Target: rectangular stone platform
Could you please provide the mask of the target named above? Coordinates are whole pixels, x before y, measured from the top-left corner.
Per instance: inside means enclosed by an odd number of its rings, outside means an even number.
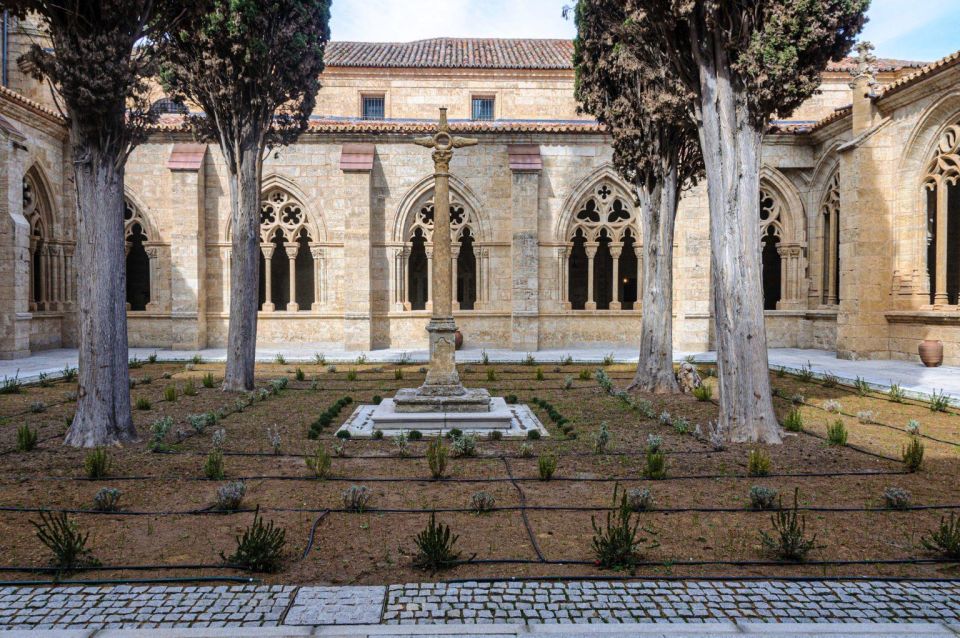
[[[375,430],[379,430],[387,437],[394,436],[402,432],[419,431],[426,437],[442,435],[454,429],[483,436],[497,430],[506,438],[527,438],[529,430],[538,430],[542,438],[548,436],[548,432],[528,406],[507,404],[503,398],[495,397],[490,399],[490,410],[486,412],[424,412],[420,413],[398,412],[393,399],[385,399],[378,405],[360,405],[339,429],[350,432],[351,436],[359,438],[372,437]]]
[[[445,393],[427,394],[423,392],[423,388],[417,389],[410,388],[398,390],[393,401],[392,411],[398,413],[476,413],[489,414],[492,408],[492,400],[489,393],[486,389],[464,389],[459,386],[460,394],[449,394]]]

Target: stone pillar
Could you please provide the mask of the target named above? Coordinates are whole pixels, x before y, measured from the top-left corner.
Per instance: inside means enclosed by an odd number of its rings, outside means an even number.
[[[65,259],[65,295],[68,306],[72,309],[75,301],[75,283],[74,281],[76,274],[73,267],[73,259],[75,248],[72,244],[64,247]]]
[[[452,306],[452,310],[456,311],[460,310],[460,304],[458,300],[459,285],[458,282],[458,260],[461,247],[459,244],[455,243],[451,247],[451,254],[452,288],[451,292]]]
[[[508,158],[512,176],[511,187],[511,207],[512,231],[511,262],[512,281],[511,300],[511,348],[518,351],[535,351],[539,349],[539,325],[540,321],[539,292],[540,273],[539,264],[539,196],[542,161],[539,146],[508,146]]]
[[[619,291],[619,259],[621,255],[623,247],[623,243],[610,243],[610,251],[612,259],[612,294],[610,306],[610,310],[620,310],[622,307]]]
[[[203,165],[206,152],[206,144],[174,144],[168,164],[170,175],[170,197],[172,217],[176,222],[171,226],[170,243],[170,305],[173,341],[172,348],[176,350],[195,350],[205,348],[207,344],[206,301],[206,252],[205,229],[205,185]],[[151,303],[158,302],[158,292],[151,283]],[[150,259],[151,277],[159,260]]]
[[[275,245],[271,243],[261,243],[261,250],[265,261],[263,274],[265,286],[265,291],[264,302],[261,308],[261,312],[272,312],[276,309],[272,299],[272,259],[275,249]]]
[[[425,252],[427,259],[427,299],[425,303],[425,310],[431,312],[433,308],[433,248],[431,244],[430,246],[425,246]]]
[[[569,260],[571,251],[569,247],[561,247],[556,250],[557,258],[557,284],[558,286],[557,295],[558,302],[562,310],[571,310],[571,303],[569,299]]]
[[[324,286],[325,269],[325,254],[323,248],[319,246],[312,245],[310,248],[313,259],[314,279],[314,301],[310,310],[317,311],[324,309],[326,287]]]
[[[0,117],[0,167],[4,167],[0,174],[0,359],[8,359],[30,356],[30,315],[28,298],[30,287],[30,227],[23,214],[23,180],[26,156],[25,138],[8,122]]]
[[[585,249],[588,259],[587,290],[587,300],[585,303],[585,310],[597,310],[597,305],[595,301],[594,280],[594,269],[595,257],[599,246],[599,242],[585,242]]]
[[[371,349],[373,344],[372,315],[373,296],[371,239],[374,235],[372,217],[372,180],[375,146],[371,144],[343,144],[340,167],[343,173],[343,186],[346,196],[344,217],[347,221],[344,231],[344,271],[347,277],[343,290],[344,322],[344,348],[349,351],[366,351]]]
[[[159,298],[158,294],[159,290],[158,281],[159,283],[159,250],[157,246],[146,246],[145,249],[149,262],[149,272],[150,300],[146,305],[146,311],[150,312],[154,312],[160,309]]]
[[[300,308],[296,300],[296,260],[299,250],[299,243],[289,242],[285,246],[285,251],[289,261],[289,301],[286,307],[287,312],[297,312]]]
[[[643,288],[642,289],[643,279],[643,246],[635,243],[634,247],[634,251],[637,263],[637,282],[636,286],[637,290],[637,297],[634,306],[634,311],[642,312]]]
[[[936,266],[935,274],[934,305],[943,306],[950,304],[947,291],[948,231],[948,184],[937,175],[936,202],[936,234],[935,238]]]
[[[836,305],[838,301],[837,278],[837,267],[839,227],[839,210],[834,210],[830,212],[828,234],[827,274],[828,278],[827,285],[827,305]]]

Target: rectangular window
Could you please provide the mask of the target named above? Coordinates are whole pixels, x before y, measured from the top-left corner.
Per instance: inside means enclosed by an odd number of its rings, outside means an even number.
[[[362,118],[368,120],[382,120],[385,116],[385,96],[363,96],[362,101]]]
[[[472,120],[485,120],[489,121],[494,119],[494,115],[495,97],[474,97],[472,100]]]

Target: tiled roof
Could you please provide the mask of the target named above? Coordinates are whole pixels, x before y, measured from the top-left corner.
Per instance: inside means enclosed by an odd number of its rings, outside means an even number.
[[[572,69],[573,44],[571,40],[557,39],[492,39],[437,38],[410,42],[331,42],[326,46],[325,63],[327,67],[417,68],[525,69]]]
[[[42,104],[24,96],[13,90],[6,87],[0,86],[0,97],[6,98],[39,115],[41,115],[59,124],[63,124],[65,121],[59,113],[48,107]]]
[[[897,92],[923,79],[960,64],[960,50],[941,59],[927,65],[916,71],[905,76],[883,88],[880,98],[881,99]]]
[[[874,64],[878,72],[892,72],[914,68],[920,68],[926,65],[926,62],[904,60],[885,58],[878,58]],[[855,71],[858,66],[858,59],[850,57],[846,57],[838,62],[829,62],[827,68],[827,72],[848,72]]]

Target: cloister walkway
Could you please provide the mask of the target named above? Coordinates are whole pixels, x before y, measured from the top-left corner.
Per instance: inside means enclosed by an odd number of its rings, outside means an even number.
[[[897,360],[842,360],[832,351],[805,349],[772,349],[768,352],[771,369],[784,368],[788,371],[798,371],[807,366],[817,377],[832,373],[842,382],[851,383],[859,377],[878,389],[885,390],[898,383],[909,397],[927,398],[934,392],[943,392],[960,403],[960,367],[926,368],[917,362]],[[344,350],[332,344],[306,343],[257,347],[257,361],[271,362],[280,354],[288,363],[314,362],[316,354],[322,354],[327,363],[351,363],[364,356],[367,363],[426,363],[429,359],[427,350],[382,349],[364,352]],[[542,350],[528,353],[504,349],[465,348],[457,353],[457,363],[479,363],[486,354],[491,363],[520,362],[531,356],[540,364],[556,364],[571,356],[575,362],[600,363],[608,356],[618,363],[635,363],[638,357],[634,348],[573,347],[565,349]],[[18,376],[23,381],[36,380],[41,372],[55,378],[65,367],[76,367],[78,359],[76,349],[58,349],[39,352],[27,358],[0,361],[0,378]],[[159,360],[188,361],[197,354],[206,362],[226,361],[226,348],[210,348],[196,351],[130,348],[130,357],[144,360],[154,353]],[[676,360],[680,361],[690,356],[697,362],[715,362],[715,352],[676,352]]]

